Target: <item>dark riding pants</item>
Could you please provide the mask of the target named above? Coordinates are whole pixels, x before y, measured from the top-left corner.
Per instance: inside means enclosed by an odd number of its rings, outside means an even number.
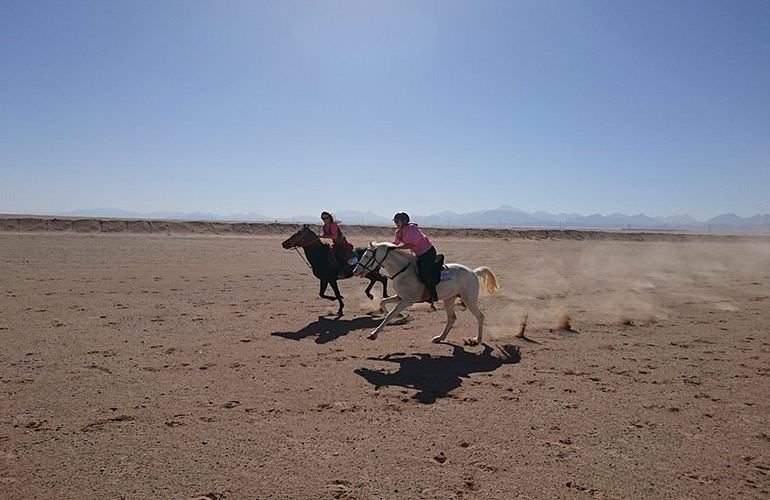
[[[346,264],[345,260],[346,246],[344,243],[340,244],[335,243],[332,247],[332,256],[335,266],[339,269],[344,268]]]
[[[437,300],[436,284],[435,282],[433,270],[437,254],[435,249],[432,245],[429,250],[423,254],[417,257],[417,270],[419,279],[428,287],[429,299],[432,302]]]

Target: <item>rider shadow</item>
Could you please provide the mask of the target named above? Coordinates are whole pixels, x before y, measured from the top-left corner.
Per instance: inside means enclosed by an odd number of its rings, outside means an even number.
[[[381,323],[381,319],[373,318],[369,316],[357,318],[350,320],[338,318],[333,319],[325,316],[319,316],[317,321],[312,322],[297,331],[289,332],[273,332],[271,335],[298,341],[311,336],[317,337],[315,343],[322,344],[338,339],[352,331],[362,329],[372,329]]]
[[[409,357],[402,353],[393,353],[380,357],[367,358],[371,360],[394,362],[400,365],[399,371],[391,373],[361,368],[354,370],[377,389],[386,386],[396,386],[419,390],[412,398],[429,404],[435,403],[436,399],[447,396],[449,392],[461,386],[463,379],[474,373],[492,372],[504,364],[514,364],[521,361],[520,349],[514,345],[503,345],[500,350],[501,355],[493,356],[493,349],[485,343],[483,352],[475,353],[466,351],[460,346],[453,344],[453,356],[442,356],[434,357],[430,354],[418,353]]]

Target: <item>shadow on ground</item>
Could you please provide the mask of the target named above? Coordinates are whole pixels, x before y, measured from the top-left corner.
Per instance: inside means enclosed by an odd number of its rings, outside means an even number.
[[[352,331],[363,329],[374,329],[382,320],[368,316],[356,318],[349,320],[338,317],[333,317],[319,316],[317,320],[310,323],[304,327],[297,331],[289,332],[273,332],[271,335],[298,341],[308,337],[316,337],[315,342],[321,344],[335,340],[347,334]]]
[[[419,353],[409,356],[402,353],[393,353],[380,357],[367,358],[370,360],[383,361],[400,364],[399,369],[395,373],[364,368],[355,369],[355,373],[363,377],[377,389],[386,386],[398,386],[418,390],[412,398],[424,403],[432,404],[439,398],[446,397],[449,392],[461,386],[462,380],[474,373],[492,372],[504,364],[516,364],[522,359],[518,346],[512,345],[499,346],[496,350],[485,344],[482,353],[469,352],[457,345],[452,344],[454,353],[450,356],[440,356],[436,357],[426,353]]]

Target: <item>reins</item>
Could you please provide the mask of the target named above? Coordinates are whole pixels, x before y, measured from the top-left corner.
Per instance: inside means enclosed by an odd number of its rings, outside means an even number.
[[[413,262],[409,262],[406,266],[396,273],[391,277],[389,279],[393,280],[394,279],[399,275],[405,271],[411,266]]]
[[[307,260],[300,252],[298,248],[299,247],[293,247],[296,252],[307,266],[308,268],[312,270],[312,267]]]

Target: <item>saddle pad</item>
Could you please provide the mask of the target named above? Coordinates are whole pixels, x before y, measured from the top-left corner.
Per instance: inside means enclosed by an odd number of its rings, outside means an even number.
[[[449,269],[442,269],[440,277],[440,281],[444,281],[451,280],[453,277],[453,271]]]

